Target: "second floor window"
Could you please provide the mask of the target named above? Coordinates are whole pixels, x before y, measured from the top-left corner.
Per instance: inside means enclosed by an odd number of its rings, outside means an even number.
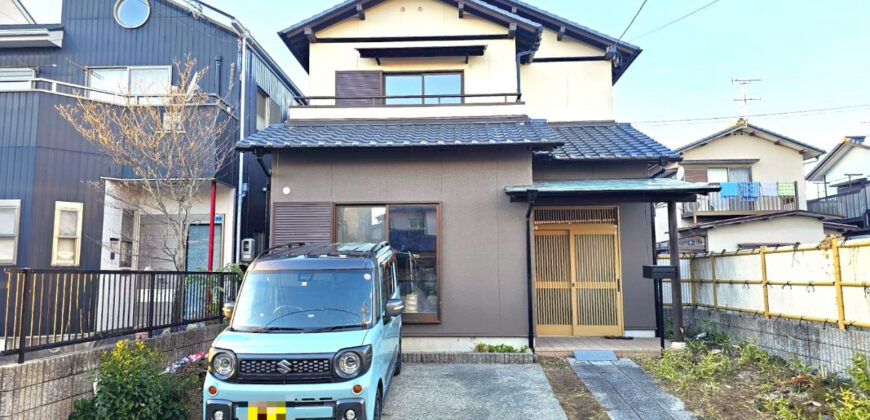
[[[27,79],[31,79],[35,77],[35,71],[30,68],[0,68],[0,91],[26,90],[31,88],[31,82]]]
[[[461,95],[463,91],[463,80],[462,73],[396,73],[384,75],[384,87],[387,105],[428,104],[457,104],[462,102],[462,98],[458,96],[424,98],[424,96],[439,95]],[[388,98],[392,96],[420,96],[405,98]]]
[[[94,68],[88,69],[88,86],[94,88],[123,95],[130,95],[134,96],[141,95],[146,97],[136,99],[136,103],[159,104],[162,99],[158,97],[151,97],[147,95],[164,95],[170,92],[172,68],[168,66],[137,66],[133,67]],[[89,98],[114,102],[123,102],[127,99],[118,97],[108,93],[90,91]]]
[[[707,168],[707,182],[713,183],[732,182],[750,182],[751,180],[750,168],[746,167],[737,167],[733,168]]]
[[[261,130],[267,127],[271,124],[280,123],[282,119],[282,114],[281,107],[264,92],[262,90],[258,90],[257,94],[256,113],[256,129]]]

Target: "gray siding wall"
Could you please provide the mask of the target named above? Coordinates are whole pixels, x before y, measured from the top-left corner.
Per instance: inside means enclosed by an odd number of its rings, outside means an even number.
[[[651,210],[649,203],[620,203],[619,207],[620,225],[619,229],[622,264],[624,324],[626,330],[649,330],[655,328],[654,298],[652,281],[642,278],[642,266],[653,264],[653,256]],[[544,162],[536,160],[534,164],[534,181],[551,180],[566,180],[620,178],[645,178],[649,176],[646,162],[626,163]]]
[[[440,270],[441,292],[441,323],[432,325],[408,324],[404,334],[416,336],[477,336],[522,337],[528,333],[527,325],[524,203],[510,203],[504,191],[504,186],[529,184],[532,179],[531,153],[524,150],[472,150],[441,151],[341,151],[278,153],[274,158],[272,200],[277,202],[396,203],[419,202],[441,204]],[[292,189],[288,196],[280,192],[286,185]]]

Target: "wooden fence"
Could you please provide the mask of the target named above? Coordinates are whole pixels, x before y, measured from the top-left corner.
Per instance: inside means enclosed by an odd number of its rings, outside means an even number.
[[[870,328],[870,239],[843,241],[831,237],[818,244],[680,256],[683,305],[688,306],[757,314],[769,318],[778,317],[805,321],[831,323],[842,329],[851,326]],[[671,305],[671,287],[669,279],[663,281],[664,304]],[[659,256],[659,264],[667,264],[668,255]]]

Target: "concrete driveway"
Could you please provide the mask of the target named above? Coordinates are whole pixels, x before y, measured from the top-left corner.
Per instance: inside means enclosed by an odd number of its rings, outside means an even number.
[[[514,365],[492,364],[405,364],[401,375],[396,378],[387,397],[383,413],[386,420],[400,420],[417,418],[432,419],[525,419],[561,420],[567,418],[554,396],[544,373],[538,364]]]

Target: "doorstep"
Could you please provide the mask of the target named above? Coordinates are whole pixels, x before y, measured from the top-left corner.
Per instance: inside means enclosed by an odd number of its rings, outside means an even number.
[[[536,337],[536,343],[535,354],[539,356],[556,357],[563,357],[572,356],[574,351],[613,351],[618,358],[645,357],[661,357],[661,348],[659,338],[641,338],[637,337],[630,339],[609,339],[602,337],[573,337],[549,336],[547,337]],[[666,347],[670,345],[667,341]]]

